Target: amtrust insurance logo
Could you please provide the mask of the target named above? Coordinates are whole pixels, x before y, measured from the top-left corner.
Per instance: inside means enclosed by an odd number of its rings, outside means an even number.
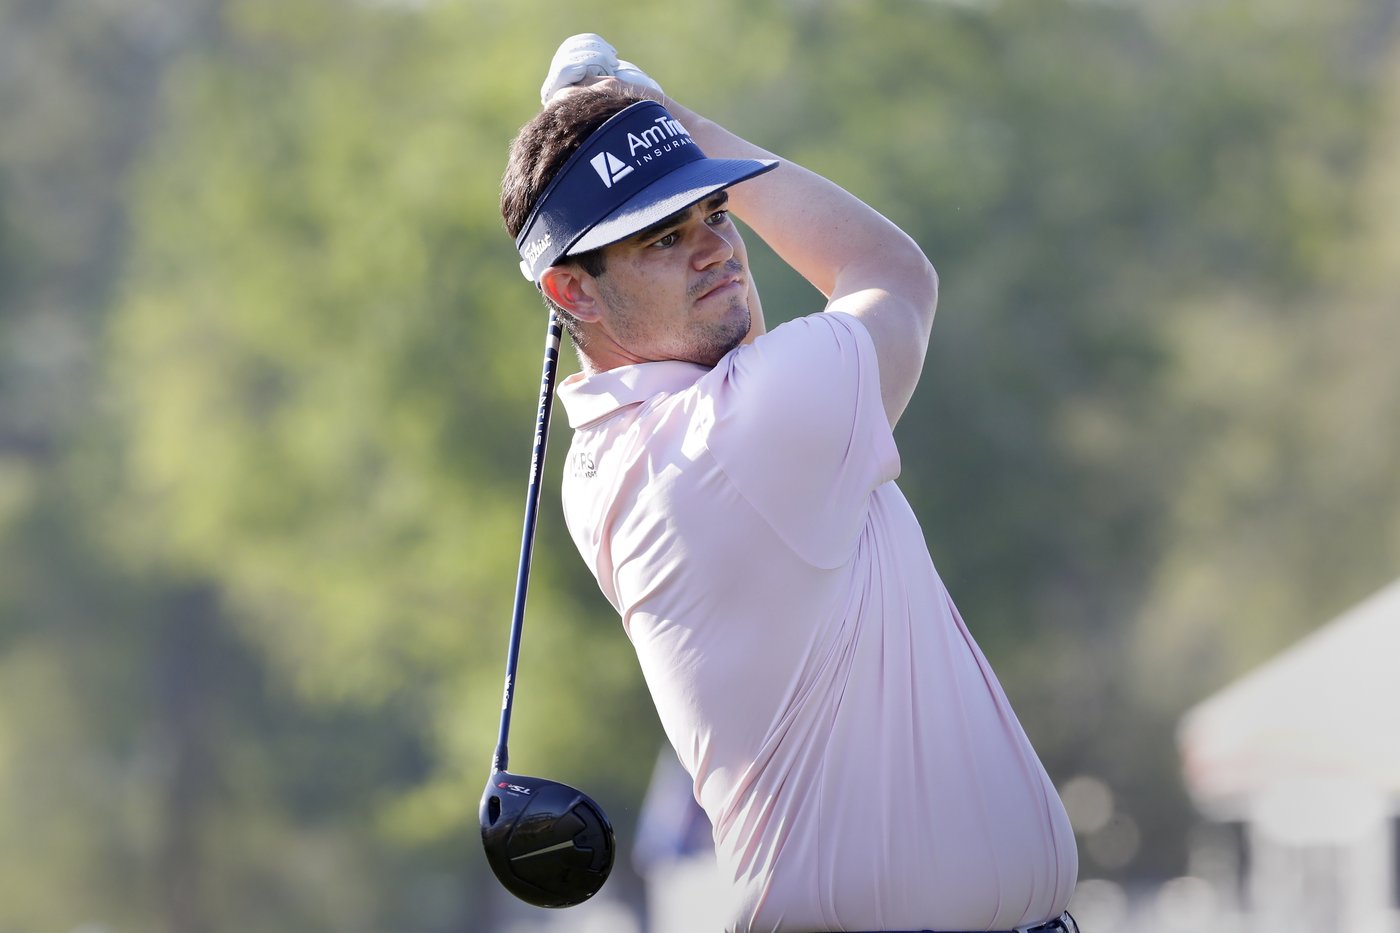
[[[685,127],[669,115],[652,120],[652,125],[627,132],[626,137],[630,165],[609,151],[601,151],[590,159],[590,163],[606,187],[610,188],[634,171],[636,167],[645,168],[647,163],[666,158],[669,153],[694,144]]]
[[[607,188],[611,188],[617,182],[635,170],[633,167],[625,164],[610,152],[601,152],[589,161]]]

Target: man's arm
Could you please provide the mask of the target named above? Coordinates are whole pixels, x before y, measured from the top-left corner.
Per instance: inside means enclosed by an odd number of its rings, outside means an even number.
[[[827,311],[842,311],[860,319],[871,335],[879,362],[882,399],[892,427],[905,409],[920,377],[937,300],[938,281],[935,269],[915,242],[885,217],[831,181],[786,160],[779,169],[729,188],[729,205],[775,252],[828,298]],[[777,158],[667,97],[662,103],[683,123],[707,155],[724,158]]]
[[[860,319],[873,339],[879,364],[882,399],[891,427],[897,422],[912,395],[921,372],[937,300],[937,273],[916,243],[886,218],[834,183],[789,161],[779,169],[730,188],[730,206],[775,252],[828,298],[827,311],[842,311]],[[541,91],[542,100],[594,84],[616,80],[660,102],[685,125],[707,155],[723,158],[776,158],[666,96],[658,84],[630,62],[619,60],[615,49],[598,35],[584,34],[566,39],[556,53]],[[756,325],[751,338],[763,329],[751,280]]]

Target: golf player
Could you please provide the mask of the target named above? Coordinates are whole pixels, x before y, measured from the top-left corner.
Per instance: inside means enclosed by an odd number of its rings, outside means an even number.
[[[888,220],[834,183],[748,143],[672,100],[596,35],[565,40],[541,89],[545,106],[514,141],[503,185],[502,211],[528,277],[571,336],[583,369],[558,387],[573,433],[562,496],[569,531],[633,644],[660,720],[712,825],[719,868],[730,889],[729,933],[845,931],[1075,931],[1066,909],[1077,879],[1077,849],[1063,806],[993,673],[935,572],[920,526],[894,481],[901,467],[892,433],[920,376],[937,299],[937,276],[919,247]],[[826,297],[825,308],[768,330],[735,216]]]

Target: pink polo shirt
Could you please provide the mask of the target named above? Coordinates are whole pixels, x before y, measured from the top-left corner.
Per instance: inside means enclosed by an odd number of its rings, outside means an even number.
[[[900,461],[881,401],[875,348],[860,321],[840,313],[819,313],[790,322],[725,356],[713,369],[674,361],[626,366],[591,377],[571,376],[558,389],[574,433],[564,480],[564,508],[570,532],[631,639],[661,720],[712,823],[720,870],[733,884],[729,931],[920,930],[1003,929],[1053,918],[1066,908],[1076,882],[1077,858],[1073,834],[1059,799],[990,668],[938,578],[916,518],[895,483]]]

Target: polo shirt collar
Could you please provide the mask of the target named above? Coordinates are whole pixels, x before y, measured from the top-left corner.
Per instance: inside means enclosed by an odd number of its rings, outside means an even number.
[[[611,415],[624,407],[641,403],[658,395],[675,393],[693,386],[710,368],[689,362],[669,360],[622,366],[590,376],[580,372],[571,375],[559,385],[557,395],[566,408],[570,429],[576,429]]]

